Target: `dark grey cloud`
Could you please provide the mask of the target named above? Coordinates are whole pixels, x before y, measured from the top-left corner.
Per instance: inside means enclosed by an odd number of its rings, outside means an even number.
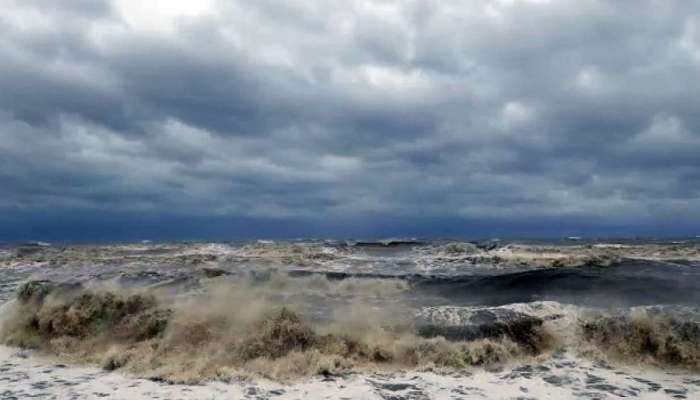
[[[144,1],[129,0],[60,2],[3,0],[0,22],[0,210],[7,215],[41,214],[160,213],[196,218],[294,218],[298,220],[378,218],[453,220],[477,219],[562,221],[625,225],[700,222],[700,86],[700,4],[692,1],[494,0],[446,1]]]

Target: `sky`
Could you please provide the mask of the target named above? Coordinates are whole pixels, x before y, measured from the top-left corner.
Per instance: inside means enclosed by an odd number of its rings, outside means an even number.
[[[197,0],[0,0],[0,209],[0,240],[99,240],[294,237],[419,236],[700,235],[700,1],[647,0],[316,0]]]

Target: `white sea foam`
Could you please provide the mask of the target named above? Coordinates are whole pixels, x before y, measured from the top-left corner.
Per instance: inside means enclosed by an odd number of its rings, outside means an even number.
[[[92,367],[64,366],[53,360],[36,356],[0,345],[0,382],[4,398],[22,398],[37,397],[93,399],[102,397],[112,399],[230,399],[256,398],[263,399],[384,399],[388,398],[431,399],[479,398],[498,399],[528,398],[565,400],[584,397],[589,398],[611,399],[624,396],[650,400],[680,398],[693,399],[700,395],[700,377],[694,375],[637,367],[616,367],[601,365],[565,354],[556,359],[534,365],[511,365],[497,372],[478,370],[459,375],[444,375],[427,372],[416,372],[385,374],[362,374],[333,378],[313,378],[286,384],[263,380],[232,382],[213,382],[200,385],[172,385],[136,378],[116,372],[106,372]]]

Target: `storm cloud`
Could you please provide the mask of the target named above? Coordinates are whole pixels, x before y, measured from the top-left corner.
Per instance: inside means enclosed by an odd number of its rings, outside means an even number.
[[[294,221],[307,227],[336,222],[338,235],[347,221],[394,222],[397,227],[420,225],[424,234],[454,232],[446,227],[479,221],[479,228],[543,220],[538,232],[555,232],[562,225],[606,233],[605,227],[691,226],[700,222],[700,3],[695,1],[615,0],[268,1],[0,0],[0,211],[4,237],[12,237],[12,230],[46,217],[69,215],[87,225],[95,216],[172,216],[176,218],[229,219],[244,224],[253,236],[256,222],[267,227],[274,221]],[[317,231],[291,230],[285,225],[279,234],[311,234]]]

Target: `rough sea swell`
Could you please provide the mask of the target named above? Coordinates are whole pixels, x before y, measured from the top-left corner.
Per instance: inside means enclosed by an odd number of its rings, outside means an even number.
[[[541,269],[483,276],[431,277],[414,277],[417,290],[443,297],[449,302],[467,305],[497,305],[544,300],[549,300],[573,304],[604,307],[665,304],[700,305],[700,266],[641,260],[626,260],[607,267],[577,267]]]
[[[426,379],[510,370],[504,383],[524,378],[521,367],[541,368],[540,378],[585,397],[600,398],[606,394],[605,383],[585,381],[598,367],[613,363],[617,372],[643,365],[672,369],[677,376],[695,376],[700,369],[700,269],[688,246],[675,250],[653,247],[654,257],[639,257],[647,244],[612,252],[609,247],[516,246],[508,244],[485,249],[468,243],[402,243],[398,245],[348,246],[313,243],[265,243],[246,245],[170,244],[11,249],[5,253],[3,272],[7,282],[3,289],[9,300],[2,306],[0,340],[13,348],[28,349],[75,365],[85,364],[161,381],[186,383],[270,379],[279,382],[307,382],[317,376],[348,381],[360,376],[390,376],[399,381],[406,371],[439,373]],[[613,385],[606,393],[660,393],[658,388],[622,389]],[[556,363],[572,370],[566,380],[548,372]],[[694,386],[677,388],[674,396],[686,397]],[[571,372],[591,362],[589,372]]]

